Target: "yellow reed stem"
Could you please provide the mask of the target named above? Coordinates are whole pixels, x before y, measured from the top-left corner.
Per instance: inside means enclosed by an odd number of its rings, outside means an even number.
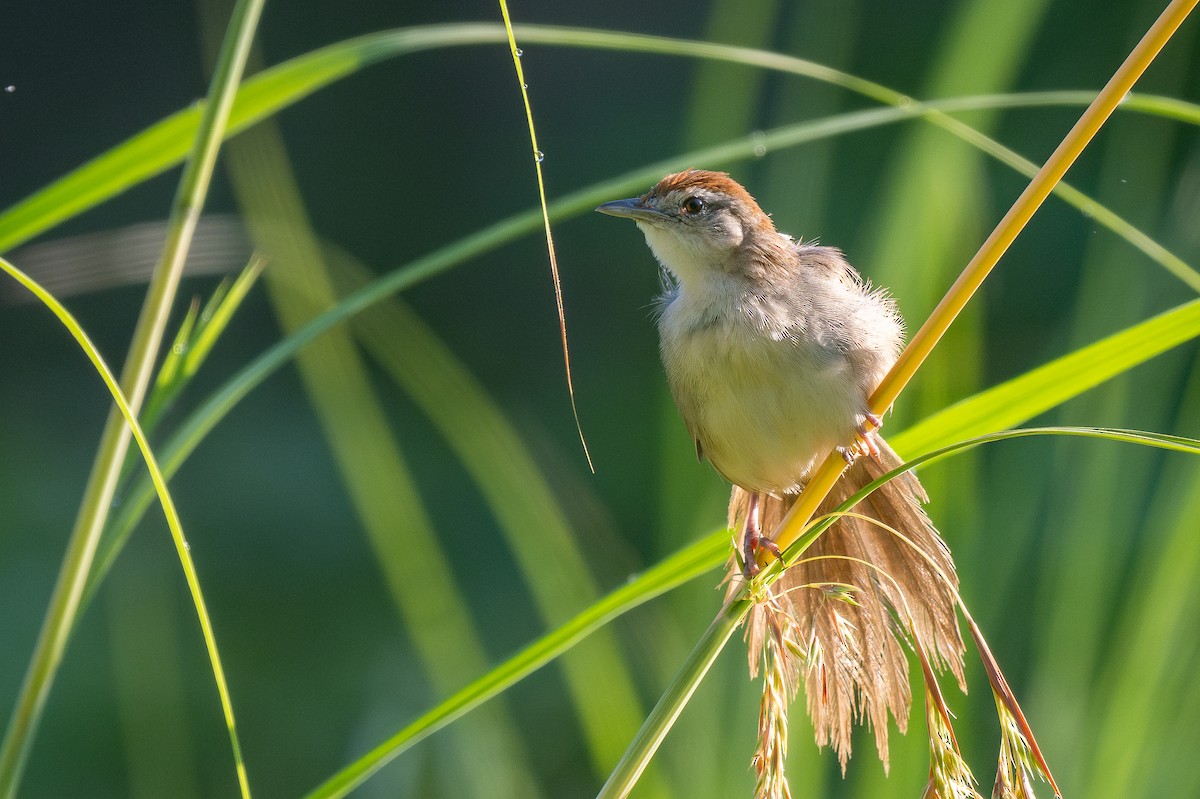
[[[868,405],[874,414],[881,415],[890,407],[1000,258],[1062,177],[1193,9],[1199,0],[1172,0],[1029,184],[983,244],[893,366],[871,398]],[[784,550],[799,537],[845,467],[843,457],[836,451],[831,453],[811,477],[801,496],[782,521],[774,537],[778,546]]]

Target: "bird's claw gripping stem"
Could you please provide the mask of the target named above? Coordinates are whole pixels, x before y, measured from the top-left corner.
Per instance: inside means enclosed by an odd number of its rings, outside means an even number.
[[[882,419],[877,415],[869,412],[864,415],[864,420],[855,428],[856,436],[854,443],[848,446],[837,448],[849,466],[853,464],[858,456],[869,456],[878,458],[880,451],[878,444],[876,431],[882,427]]]
[[[744,529],[742,546],[743,564],[743,572],[746,579],[751,579],[758,574],[761,569],[757,561],[758,550],[762,549],[768,551],[777,559],[782,559],[782,553],[779,547],[768,537],[762,534],[759,513],[759,505],[760,497],[758,493],[752,493],[750,497]]]

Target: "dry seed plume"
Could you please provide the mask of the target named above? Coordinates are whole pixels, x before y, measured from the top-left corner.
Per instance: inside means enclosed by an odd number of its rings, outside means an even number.
[[[747,624],[752,628],[779,624],[769,619],[780,607],[790,617],[799,648],[792,667],[800,674],[818,745],[832,747],[844,768],[849,757],[853,724],[864,720],[874,732],[878,755],[887,764],[889,713],[902,733],[906,730],[912,701],[905,642],[917,642],[938,670],[949,670],[963,688],[963,644],[956,617],[957,582],[950,553],[919,504],[926,498],[915,475],[905,474],[879,488],[853,510],[857,514],[840,517],[769,589],[769,600],[757,603]],[[862,487],[901,463],[883,440],[877,438],[879,453],[858,458],[822,505],[821,514],[829,513]],[[774,529],[792,502],[791,498],[770,498],[761,504],[763,530]],[[735,487],[731,501],[730,524],[737,530],[748,508],[748,493]],[[761,635],[748,635],[752,672],[762,657]],[[730,591],[740,590],[744,579],[740,565],[731,562]]]

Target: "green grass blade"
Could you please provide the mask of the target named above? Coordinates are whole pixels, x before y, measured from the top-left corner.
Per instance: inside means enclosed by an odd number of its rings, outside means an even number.
[[[6,251],[55,225],[179,163],[203,110],[202,104],[166,118],[0,214],[0,252]],[[441,47],[500,43],[507,40],[503,26],[483,24],[451,24],[386,31],[336,43],[291,60],[256,75],[242,86],[230,114],[228,133],[233,135],[335,81],[386,58]],[[724,61],[808,77],[838,86],[899,109],[902,119],[920,115],[960,137],[966,128],[946,115],[938,102],[921,104],[887,87],[806,60],[750,48],[587,29],[522,25],[514,27],[518,35],[530,43],[632,52],[646,52]],[[1138,103],[1127,101],[1123,107],[1200,125],[1198,107],[1173,98],[1156,98]],[[730,156],[720,148],[670,160],[668,169],[707,156],[706,163],[720,164],[788,144],[755,137]],[[1082,92],[1082,105],[1092,97]]]
[[[468,236],[377,279],[310,322],[248,364],[190,415],[162,451],[164,466],[169,476],[183,463],[198,444],[236,403],[315,338],[388,296],[448,270],[476,256],[537,230],[543,221],[538,210],[530,210],[508,218]],[[745,138],[649,165],[567,195],[550,204],[550,217],[557,221],[591,211],[600,202],[645,188],[665,173],[694,161],[717,165],[752,156],[756,148],[766,144],[773,148],[792,146],[880,124],[887,124],[911,117],[914,112],[908,108],[884,108],[841,115],[825,120],[784,127],[760,136]],[[117,515],[94,574],[89,577],[89,594],[107,570],[153,496],[145,482],[136,488]],[[942,110],[960,107],[978,107],[979,100],[968,100],[933,104]],[[1200,125],[1200,112],[1194,120]]]
[[[1200,439],[1153,432],[1115,428],[1095,427],[1048,426],[1044,427],[1020,428],[979,435],[940,447],[908,460],[901,466],[869,485],[853,496],[841,510],[848,508],[850,503],[859,501],[879,484],[885,482],[894,475],[985,444],[1036,436],[1055,436],[1094,439],[1137,445],[1192,455],[1200,455]]]
[[[1200,273],[1158,242],[1106,206],[1102,205],[1068,183],[1060,182],[1053,192],[1062,200],[1115,233],[1156,262],[1195,291],[1200,292]],[[1037,165],[996,142],[958,119],[947,117],[942,122],[944,128],[1027,177],[1031,177],[1036,173]],[[1171,117],[1192,125],[1200,125],[1200,106],[1192,106],[1185,115],[1171,112],[1184,110],[1165,98],[1129,95],[1121,107],[1128,111]],[[1065,103],[1074,102],[1075,92],[1048,92],[1037,94],[1037,100],[1048,100],[1057,96]],[[1021,95],[997,96],[995,108],[1000,108],[1006,97],[1016,97]],[[1085,104],[1087,99],[1080,97],[1080,104]],[[936,109],[938,104],[930,103]]]
[[[487,653],[455,568],[421,496],[408,463],[350,331],[338,327],[299,352],[296,365],[329,444],[344,485],[435,696],[446,694],[486,669]],[[290,332],[337,302],[337,291],[300,197],[298,186],[278,131],[269,123],[230,143],[227,159],[234,189],[257,247],[273,261],[263,281],[285,332]],[[506,704],[496,704],[459,730],[457,759],[466,761],[443,777],[449,791],[516,799],[541,796],[522,738]]]
[[[903,473],[921,466],[938,462],[988,444],[1031,437],[1051,436],[1100,440],[1136,445],[1193,455],[1200,455],[1200,439],[1137,430],[1097,427],[1051,426],[1005,430],[956,441],[907,460],[901,465],[864,486],[819,522],[814,524],[799,538],[784,551],[782,559],[774,561],[762,571],[764,575],[779,569],[781,564],[792,565],[817,535],[833,523],[837,514],[850,510],[880,486]]]
[[[573,609],[592,604],[600,593],[565,515],[528,448],[494,402],[448,348],[411,310],[395,300],[385,300],[353,319],[353,330],[373,357],[433,423],[465,467],[496,518],[547,627],[559,625]],[[563,669],[597,773],[605,773],[620,756],[629,735],[644,717],[632,676],[614,637],[604,632],[562,661]],[[346,256],[330,256],[329,263],[342,294],[357,290],[370,281],[370,272]]]
[[[1200,335],[1200,300],[1193,300],[989,389],[948,407],[889,439],[898,451],[915,454],[925,452],[948,440],[973,436],[1022,423],[1159,354]]]
[[[720,566],[729,555],[729,531],[721,530],[691,544],[630,581],[431,710],[332,777],[308,795],[308,799],[343,797],[404,751],[540,668],[605,624],[637,606]],[[657,709],[631,745],[619,769],[609,778],[610,791],[628,789],[663,737],[707,667],[738,622],[742,607],[734,602],[725,608],[693,653],[693,660],[683,668]],[[1003,431],[946,446],[909,461],[856,494],[842,507],[846,510],[881,483],[906,470],[986,444],[1035,436],[1072,436],[1122,442],[1200,455],[1200,440],[1139,431],[1092,428],[1050,427]]]
[[[691,697],[722,648],[750,608],[749,600],[740,599],[728,603],[701,638],[671,685],[663,695],[601,791],[599,797],[625,797],[632,790],[640,775]],[[793,563],[816,537],[833,522],[836,513],[849,510],[879,486],[910,469],[970,451],[982,445],[1027,437],[1048,435],[1080,437],[1128,443],[1200,455],[1200,440],[1140,431],[1094,428],[1047,427],[1005,431],[957,442],[911,460],[863,487],[820,523],[813,526],[784,553],[783,562]],[[764,572],[764,579],[768,579],[780,569],[780,561],[774,561]]]
[[[1124,592],[1137,600],[1122,605],[1111,651],[1133,653],[1135,657],[1106,660],[1097,684],[1091,715],[1097,734],[1080,784],[1082,795],[1133,796],[1160,776],[1147,771],[1154,761],[1134,756],[1142,747],[1131,748],[1131,740],[1146,746],[1172,743],[1163,727],[1176,708],[1178,696],[1168,690],[1152,690],[1170,684],[1172,673],[1194,668],[1195,656],[1187,654],[1194,638],[1194,624],[1200,605],[1200,595],[1195,588],[1195,574],[1200,562],[1200,537],[1195,532],[1200,513],[1200,467],[1193,463],[1186,472],[1176,472],[1159,487],[1158,495],[1149,504],[1152,516],[1146,525],[1155,545],[1139,548],[1143,562]]]
[[[39,285],[6,260],[0,257],[0,268],[32,292],[45,306],[51,310],[80,346],[105,384],[140,450],[171,533],[201,627],[231,744],[239,787],[243,797],[250,797],[248,779],[242,755],[230,696],[210,619],[182,525],[166,483],[166,479],[130,406],[111,371],[86,333],[65,307]],[[40,705],[28,710],[19,704],[9,730],[34,729]],[[0,790],[6,796],[15,796],[21,763],[19,759],[5,775],[5,781]],[[32,670],[26,682],[47,685],[52,681],[55,663],[43,669]],[[62,636],[69,632],[73,618],[64,616]],[[14,739],[18,751],[23,754],[29,748]],[[45,697],[47,691],[34,691],[32,695]]]
[[[548,663],[618,616],[678,586],[718,567],[728,554],[729,532],[722,530],[693,543],[616,589],[562,625],[473,682],[337,773],[308,795],[308,799],[327,799],[344,796],[393,759],[414,745],[505,690]]]
[[[194,338],[188,344],[181,370],[183,376],[189,378],[194,376],[210,353],[215,344],[266,266],[266,260],[256,255],[247,265],[227,290],[214,295],[201,313],[198,329]]]
[[[255,257],[231,285],[228,280],[222,281],[201,310],[198,301],[193,302],[164,358],[152,390],[140,415],[140,422],[146,431],[153,432],[160,418],[184,389],[198,370],[259,275],[265,262]]]
[[[674,681],[664,693],[598,794],[598,799],[616,799],[626,797],[633,789],[655,753],[732,635],[752,606],[747,599],[726,603],[721,612],[701,637],[692,652],[682,665]]]
[[[204,202],[231,105],[241,76],[264,0],[239,0],[230,20],[217,65],[210,82],[207,105],[194,130],[192,145],[176,192],[162,255],[153,272],[121,375],[121,388],[134,416],[142,405],[186,257]],[[110,410],[60,570],[11,720],[0,748],[0,797],[15,794],[36,727],[75,621],[128,449],[130,430],[122,419],[122,410]],[[231,717],[214,645],[209,651],[230,722]],[[239,783],[243,795],[250,795],[239,753]],[[203,627],[208,627],[202,603],[196,601]],[[237,744],[231,725],[231,735],[236,752]],[[186,573],[190,558],[183,558]]]
[[[164,358],[155,381],[154,392],[165,392],[176,379],[181,369],[184,354],[200,314],[200,308],[198,300],[193,300],[183,320],[180,325],[175,337]],[[149,413],[151,405],[148,401],[145,413]]]
[[[1037,576],[1023,575],[1040,612],[1038,628],[1031,630],[1031,663],[1039,663],[1024,692],[1031,705],[1056,708],[1042,727],[1050,740],[1061,739],[1086,725],[1098,695],[1089,691],[1067,698],[1061,686],[1093,684],[1111,645],[1115,618],[1108,605],[1113,586],[1129,573],[1129,564],[1141,551],[1135,533],[1143,524],[1146,508],[1131,497],[1152,497],[1161,477],[1162,459],[1149,452],[1128,453],[1121,447],[1094,451],[1082,442],[1063,440],[1053,445],[1047,481],[1031,490],[1030,504],[1041,509],[1041,516],[1023,535],[1053,540],[1037,563]],[[1143,319],[1177,297],[1176,287],[1149,280],[1129,280],[1127,252],[1101,237],[1089,237],[1082,254],[1078,284],[1063,314],[1069,325],[1066,342],[1070,349]],[[1156,126],[1134,123],[1113,128],[1100,152],[1095,192],[1103,196],[1121,197],[1133,220],[1144,225],[1159,224],[1177,180],[1170,153],[1182,130],[1172,125]],[[1061,420],[1111,420],[1136,418],[1140,426],[1157,429],[1171,425],[1179,397],[1175,391],[1147,391],[1146,387],[1178,384],[1183,353],[1176,353],[1109,382],[1102,391],[1090,392],[1057,412]],[[1087,747],[1061,757],[1057,771],[1065,783],[1079,785],[1087,776]],[[1160,64],[1162,90],[1173,93],[1186,90],[1186,77],[1167,63]],[[1130,163],[1139,164],[1136,183],[1127,183]],[[1113,780],[1112,795],[1130,794],[1117,789]],[[1079,608],[1094,608],[1096,612],[1080,613]]]
[[[871,221],[870,250],[858,266],[897,299],[905,318],[914,324],[929,314],[987,233],[991,214],[988,157],[1021,159],[983,133],[996,129],[1000,109],[982,109],[963,113],[954,119],[940,114],[926,118],[935,124],[907,126],[867,218]],[[956,5],[932,50],[926,78],[919,87],[921,97],[941,98],[973,93],[1006,91],[1013,83],[1031,55],[1029,44],[1049,3],[1044,0],[1015,0],[997,7],[988,0],[972,0]],[[919,381],[909,386],[896,412],[900,426],[925,417],[960,397],[972,395],[984,385],[986,325],[982,307],[972,302],[958,318],[937,347],[941,355],[924,363]],[[980,504],[980,465],[973,456],[957,459],[952,470],[930,470],[921,476],[926,490],[934,500],[931,510],[944,530],[974,529]],[[908,784],[919,780],[920,762],[900,757],[895,778]],[[885,790],[880,771],[860,776],[859,794],[868,796]],[[959,545],[960,563],[970,564],[972,540]],[[1038,167],[1028,162],[1018,165],[1006,162],[1030,178]],[[966,132],[979,134],[976,141]]]
[[[139,414],[141,424],[146,431],[152,432],[159,417],[177,394],[182,382],[179,377],[188,343],[194,332],[200,313],[199,299],[193,299],[179,327],[173,340],[166,351],[153,385]],[[129,468],[128,462],[125,468]]]

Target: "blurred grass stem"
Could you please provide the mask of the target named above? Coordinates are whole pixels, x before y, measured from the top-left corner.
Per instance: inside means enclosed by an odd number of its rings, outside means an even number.
[[[597,799],[616,799],[628,796],[676,720],[732,635],[751,608],[751,602],[745,598],[725,603],[721,612],[709,626],[681,668],[671,686],[660,698],[656,705],[597,795]]]
[[[264,0],[240,0],[233,14],[212,81],[192,151],[186,163],[173,206],[162,258],[154,271],[119,383],[132,413],[137,413],[144,399],[191,240],[204,203],[219,148]],[[38,722],[76,618],[85,584],[111,504],[130,440],[130,429],[118,408],[109,414],[79,512],[41,630],[0,751],[0,797],[15,796]],[[244,796],[249,794],[243,771],[238,774]]]

